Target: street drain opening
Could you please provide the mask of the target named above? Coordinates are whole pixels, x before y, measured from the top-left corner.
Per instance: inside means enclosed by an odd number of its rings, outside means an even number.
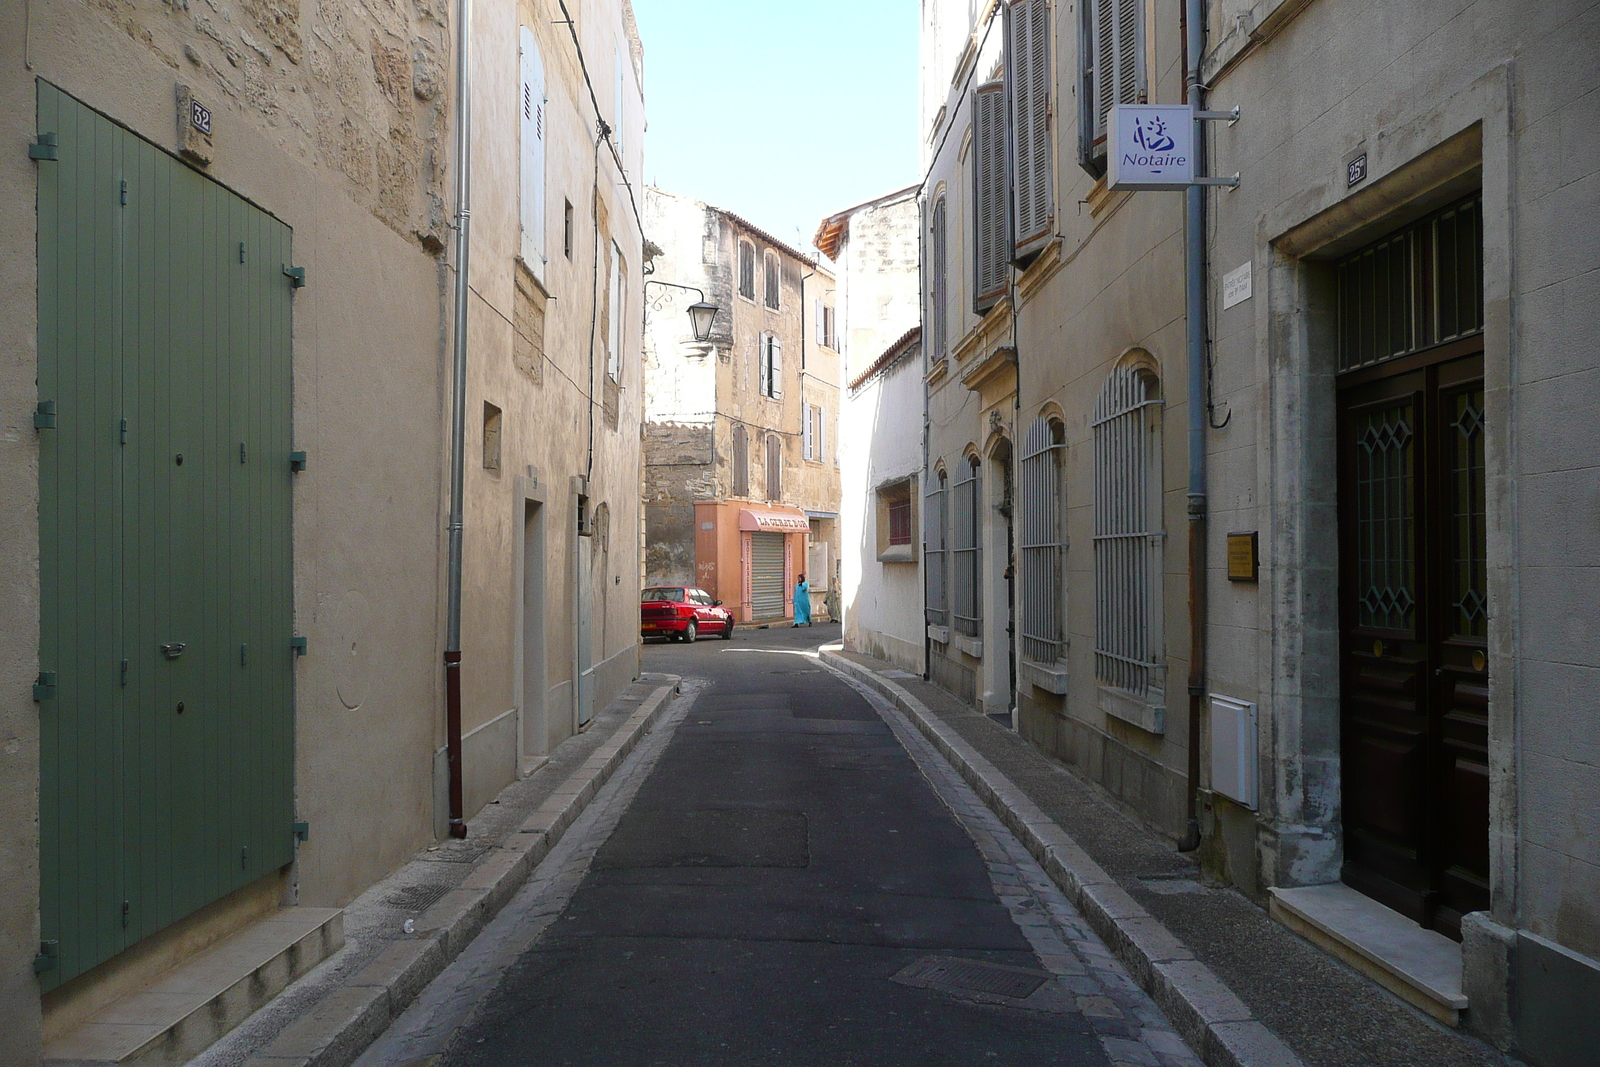
[[[903,985],[929,989],[960,997],[983,999],[997,998],[1002,1002],[1022,1001],[1033,995],[1050,978],[1049,974],[1026,968],[951,957],[929,956],[916,961],[893,976],[892,980]]]
[[[398,910],[419,913],[423,912],[436,903],[454,887],[450,885],[421,884],[402,887],[385,900],[385,906]]]

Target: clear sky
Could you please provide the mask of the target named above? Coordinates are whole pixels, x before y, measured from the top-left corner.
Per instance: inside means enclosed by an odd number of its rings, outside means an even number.
[[[807,246],[820,220],[836,211],[917,182],[918,0],[633,0],[644,51],[646,116],[645,177],[650,184],[731,210],[781,239]]]

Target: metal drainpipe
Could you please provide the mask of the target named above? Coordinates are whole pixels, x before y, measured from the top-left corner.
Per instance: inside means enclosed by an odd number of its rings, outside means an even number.
[[[455,129],[456,269],[454,300],[452,421],[446,650],[444,656],[446,682],[447,744],[449,775],[449,835],[454,838],[466,838],[463,792],[461,682],[461,601],[462,597],[464,469],[470,236],[470,124],[471,0],[459,0],[457,10],[458,25]]]
[[[1205,187],[1193,184],[1186,189],[1185,249],[1186,261],[1186,313],[1188,381],[1188,537],[1190,666],[1188,682],[1188,781],[1185,836],[1179,844],[1180,852],[1198,849],[1201,839],[1198,815],[1198,797],[1200,773],[1200,719],[1205,686],[1206,559],[1205,346],[1206,263],[1204,241],[1206,212]],[[1205,44],[1205,0],[1185,0],[1188,103],[1193,114],[1195,174],[1207,172],[1204,125],[1197,115],[1204,109],[1204,90],[1200,76]]]

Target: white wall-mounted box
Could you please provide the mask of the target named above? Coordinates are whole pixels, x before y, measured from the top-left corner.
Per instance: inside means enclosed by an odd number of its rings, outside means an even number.
[[[1211,782],[1213,790],[1253,810],[1258,807],[1257,772],[1257,704],[1212,693],[1210,697]]]

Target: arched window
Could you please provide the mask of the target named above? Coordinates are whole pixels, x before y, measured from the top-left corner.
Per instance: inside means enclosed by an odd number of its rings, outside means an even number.
[[[781,437],[775,434],[769,434],[766,438],[765,452],[766,468],[766,496],[769,501],[777,501],[781,499],[783,464],[783,443]]]
[[[946,471],[941,467],[930,481],[924,507],[924,540],[926,615],[928,623],[938,626],[948,626],[947,580],[948,494],[948,480]]]
[[[1038,417],[1025,435],[1020,474],[1022,503],[1020,552],[1021,578],[1019,600],[1023,657],[1042,664],[1053,664],[1065,658],[1065,557],[1066,553],[1064,472],[1065,432],[1060,419]]]
[[[765,270],[765,306],[771,309],[780,309],[780,262],[777,256],[769,252],[764,256]]]
[[[1161,507],[1160,418],[1159,380],[1146,368],[1124,365],[1113,371],[1100,390],[1093,417],[1094,477],[1094,552],[1096,587],[1096,675],[1103,683],[1158,702],[1164,682]]]
[[[738,247],[738,287],[739,295],[754,302],[756,297],[755,264],[755,247],[751,242],[740,240]]]
[[[748,434],[744,424],[735,424],[732,433],[731,462],[731,492],[734,497],[749,497],[749,459]]]
[[[962,463],[958,477],[953,487],[953,518],[951,534],[953,581],[953,623],[957,633],[972,637],[982,637],[981,536],[982,520],[981,459],[973,454]]]

